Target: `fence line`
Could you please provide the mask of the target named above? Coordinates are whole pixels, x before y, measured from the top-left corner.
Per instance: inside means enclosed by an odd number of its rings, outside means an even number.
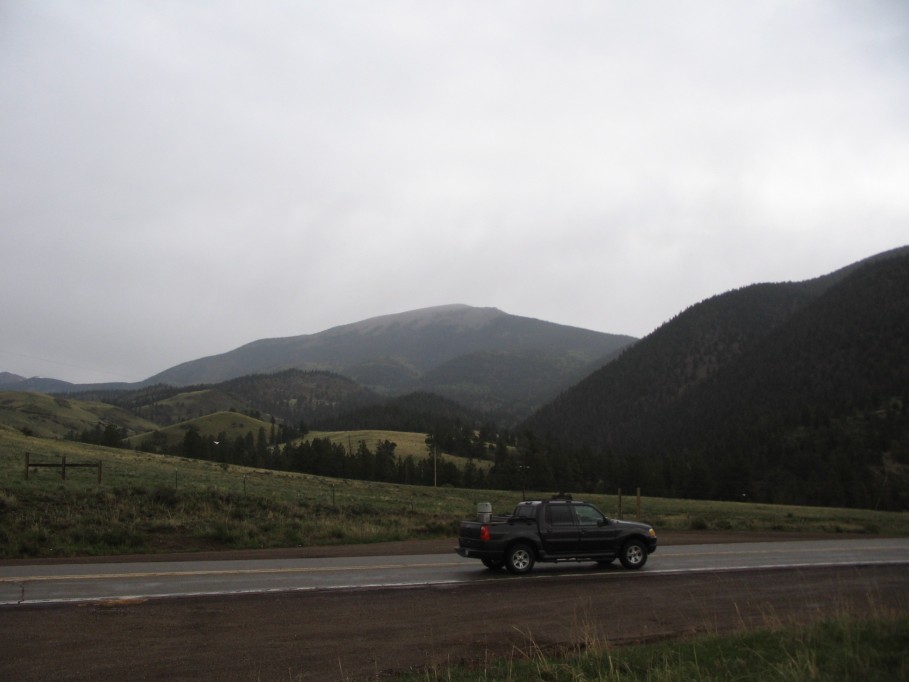
[[[59,468],[61,471],[61,479],[66,481],[67,468],[97,468],[97,480],[100,485],[102,483],[103,473],[102,461],[98,460],[94,462],[72,462],[68,463],[65,455],[61,456],[61,462],[31,462],[30,457],[30,453],[25,452],[25,479],[29,481],[30,470],[40,468]]]

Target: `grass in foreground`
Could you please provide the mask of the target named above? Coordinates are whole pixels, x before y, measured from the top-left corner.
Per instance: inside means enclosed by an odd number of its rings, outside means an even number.
[[[67,441],[27,437],[17,432],[0,428],[0,558],[96,555],[149,552],[306,546],[430,538],[455,538],[459,520],[473,516],[477,501],[490,501],[497,513],[508,513],[522,497],[521,492],[421,487],[336,479],[224,465],[212,462],[101,447]],[[634,495],[622,499],[622,517],[646,520],[659,530],[706,530],[852,532],[909,536],[909,515],[865,510],[775,506],[741,503],[675,500],[642,497],[639,511]],[[31,461],[102,462],[103,478],[99,485],[96,468],[71,469],[63,481],[59,469],[37,469],[25,477],[25,452],[30,453]],[[608,514],[618,516],[619,502],[617,495],[583,495]],[[551,493],[528,492],[528,499]]]
[[[782,681],[801,682],[808,680],[845,682],[855,680],[870,682],[909,681],[909,617],[893,615],[868,620],[846,616],[806,626],[759,630],[728,635],[711,635],[688,640],[615,648],[603,643],[564,658],[550,658],[532,643],[505,660],[495,660],[472,667],[435,667],[418,674],[394,678],[402,682],[475,682],[481,680],[504,682],[717,682]]]

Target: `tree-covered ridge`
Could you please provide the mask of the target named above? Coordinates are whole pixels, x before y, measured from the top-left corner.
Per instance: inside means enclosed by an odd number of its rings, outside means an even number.
[[[909,463],[909,256],[900,254],[866,263],[824,286],[797,284],[759,285],[719,296],[694,306],[536,414],[525,426],[558,442],[584,446],[612,463],[613,476],[657,493],[730,498],[742,496],[770,501],[900,507],[909,506],[909,486],[902,468]],[[621,471],[634,471],[637,481]]]
[[[654,421],[659,421],[664,411],[722,368],[736,361],[808,299],[799,285],[756,285],[715,297],[688,309],[537,412],[526,424],[529,429],[544,434],[571,434],[572,442],[596,448],[610,448],[620,445],[634,434],[643,439],[652,432]]]

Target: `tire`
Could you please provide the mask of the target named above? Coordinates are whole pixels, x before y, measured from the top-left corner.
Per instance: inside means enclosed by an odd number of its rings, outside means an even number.
[[[625,543],[622,548],[619,558],[624,568],[634,570],[640,569],[646,563],[648,556],[648,552],[644,543],[641,540],[633,539]]]
[[[505,565],[508,571],[514,574],[525,574],[530,572],[533,567],[535,560],[534,551],[532,547],[523,543],[517,543],[508,549],[505,556]]]
[[[481,561],[485,567],[491,570],[498,570],[502,568],[503,564],[502,560],[494,559],[482,559]]]

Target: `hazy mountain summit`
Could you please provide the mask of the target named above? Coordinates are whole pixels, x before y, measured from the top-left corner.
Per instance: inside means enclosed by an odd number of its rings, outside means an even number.
[[[20,382],[25,381],[25,377],[19,375],[4,371],[0,372],[0,386],[11,386]]]
[[[386,315],[335,327],[315,334],[257,340],[228,352],[183,363],[147,379],[146,384],[164,383],[177,386],[214,383],[253,373],[272,373],[288,369],[328,371],[343,375],[383,395],[415,390],[428,390],[483,410],[523,415],[590,372],[623,348],[637,340],[630,336],[603,333],[507,314],[495,308],[453,304]]]

